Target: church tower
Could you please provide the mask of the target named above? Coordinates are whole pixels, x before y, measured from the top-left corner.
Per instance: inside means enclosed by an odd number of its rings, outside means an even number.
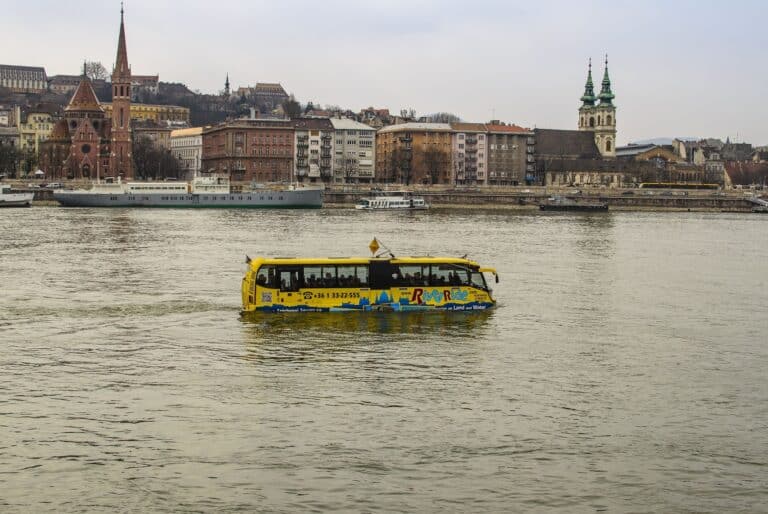
[[[121,5],[121,20],[116,61],[112,76],[112,86],[113,92],[111,130],[110,170],[114,175],[129,179],[133,179],[132,144],[130,118],[131,90],[131,71],[128,63],[124,24],[124,12]]]
[[[604,73],[600,94],[595,97],[591,69],[591,59],[589,65],[588,76],[584,94],[581,98],[583,103],[579,110],[579,130],[590,131],[595,134],[595,142],[602,156],[611,158],[616,156],[615,146],[616,142],[616,108],[612,103],[615,96],[612,92],[608,69],[608,61],[606,56]],[[600,104],[595,105],[598,99]]]
[[[230,88],[230,83],[228,73],[227,73],[226,77],[224,93],[225,97],[229,98],[230,96],[231,91]]]

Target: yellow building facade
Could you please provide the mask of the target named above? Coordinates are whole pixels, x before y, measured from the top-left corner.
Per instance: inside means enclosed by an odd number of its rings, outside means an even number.
[[[149,120],[160,123],[165,122],[178,122],[189,123],[190,117],[190,112],[188,108],[177,106],[131,103],[130,108],[130,116],[132,120]],[[104,109],[107,117],[111,117],[112,107],[112,103],[100,103]]]
[[[23,150],[29,150],[38,155],[40,144],[48,139],[53,129],[55,121],[52,115],[47,112],[41,112],[33,110],[22,114],[18,106],[15,118],[17,121],[17,128],[19,132],[19,147]]]
[[[450,183],[452,166],[452,127],[445,123],[403,123],[382,128],[376,134],[376,181],[412,184],[440,184]]]

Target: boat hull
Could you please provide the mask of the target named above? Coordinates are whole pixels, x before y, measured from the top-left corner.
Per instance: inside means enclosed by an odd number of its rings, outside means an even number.
[[[3,194],[4,198],[0,198],[0,208],[13,207],[30,207],[32,203],[34,196],[33,194],[11,194],[9,195],[4,195]]]
[[[430,206],[410,207],[368,207],[357,205],[354,207],[358,210],[371,211],[415,211],[428,210]]]
[[[259,307],[253,309],[240,311],[244,315],[249,313],[314,312],[410,312],[437,311],[460,312],[468,312],[486,310],[494,307],[496,303],[488,302],[473,302],[465,304],[421,305],[405,305],[398,303],[394,303],[367,305],[360,306],[356,305],[352,305],[339,307],[320,307],[305,305],[294,306],[274,305]]]
[[[55,200],[65,207],[133,207],[156,208],[239,208],[252,209],[265,208],[269,209],[288,208],[322,208],[323,192],[319,189],[307,189],[304,190],[254,191],[230,194],[218,193],[198,194],[164,194],[160,193],[132,194],[120,193],[116,194],[102,193],[94,193],[86,191],[55,191],[53,195]]]

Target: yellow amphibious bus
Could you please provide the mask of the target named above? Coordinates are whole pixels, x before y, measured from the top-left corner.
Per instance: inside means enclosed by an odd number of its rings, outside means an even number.
[[[401,258],[361,257],[357,258],[257,258],[248,260],[248,268],[242,282],[243,314],[258,311],[285,312],[442,310],[461,311],[488,309],[496,304],[483,273],[491,273],[498,279],[495,269],[482,267],[476,262],[462,258],[442,257],[409,257]]]

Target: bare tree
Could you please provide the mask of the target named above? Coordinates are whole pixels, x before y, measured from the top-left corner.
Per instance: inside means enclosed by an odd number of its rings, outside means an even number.
[[[11,178],[15,178],[19,163],[23,157],[15,146],[6,145],[0,144],[0,173],[1,173]]]
[[[400,114],[401,118],[405,120],[412,121],[416,119],[417,113],[415,109],[411,108],[409,109],[401,109]]]
[[[95,61],[86,61],[85,68],[86,74],[92,81],[99,80],[106,80],[108,74],[106,69],[101,62]]]
[[[181,170],[181,166],[177,158],[164,148],[158,145],[148,137],[144,136],[140,136],[134,140],[132,150],[137,177],[148,179],[179,178]]]
[[[450,158],[448,153],[436,147],[430,147],[421,152],[422,161],[424,165],[426,176],[431,184],[443,183],[447,182],[448,170],[450,163]]]
[[[439,123],[445,123],[460,122],[461,118],[454,114],[446,112],[440,112],[428,115],[427,114],[426,118],[428,122]]]
[[[412,151],[407,149],[398,147],[394,149],[387,159],[386,164],[386,174],[385,181],[390,182],[398,182],[406,184],[410,184],[412,176]]]
[[[344,183],[350,183],[352,179],[359,178],[359,167],[357,158],[353,156],[348,155],[344,157],[342,171],[343,169],[344,179]]]

